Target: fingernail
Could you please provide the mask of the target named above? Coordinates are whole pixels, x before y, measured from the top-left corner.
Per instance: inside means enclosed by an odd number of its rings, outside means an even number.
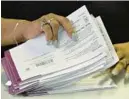
[[[56,39],[54,42],[53,40],[53,44],[57,49],[58,47],[58,41]]]
[[[126,73],[125,75],[125,79],[129,79],[129,73]]]
[[[75,32],[73,33],[72,34],[72,39],[73,41],[77,41],[77,36]]]
[[[116,74],[117,76],[119,72],[118,71],[114,69],[112,72],[112,73],[115,77]]]
[[[49,39],[47,42],[47,45],[51,45],[52,43],[51,39],[50,41]]]

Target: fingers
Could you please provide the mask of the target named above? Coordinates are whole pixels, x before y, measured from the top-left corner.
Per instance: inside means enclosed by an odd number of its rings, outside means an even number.
[[[124,56],[123,52],[120,50],[121,46],[120,48],[120,44],[114,44],[114,47],[116,51],[119,58],[120,59],[122,59]]]
[[[55,20],[53,20],[50,24],[52,28],[53,36],[52,41],[53,39],[53,45],[56,47],[58,47],[58,35],[59,23]]]
[[[117,54],[120,60],[121,59],[125,56],[124,55],[122,51],[117,51]]]
[[[123,45],[123,43],[118,43],[120,44],[114,44],[114,47],[116,51],[121,50],[121,48]]]
[[[65,17],[59,15],[53,14],[54,18],[62,25],[67,32],[69,37],[72,37],[72,32],[73,34],[74,30],[70,21]]]
[[[119,48],[119,44],[114,44],[114,47],[116,51],[118,51],[120,47]]]
[[[127,63],[127,59],[123,58],[125,59],[120,60],[116,65],[114,69],[112,71],[113,76],[114,75],[118,75],[119,73],[120,72],[126,67]]]
[[[43,27],[43,30],[45,33],[47,41],[51,41],[54,45],[58,45],[56,44],[57,42],[58,37],[57,39],[58,36],[58,33],[59,25],[62,25],[67,32],[68,34],[68,36],[73,38],[72,34],[72,32],[74,35],[75,33],[73,33],[74,31],[74,30],[70,21],[66,18],[62,16],[50,13],[51,14],[46,15],[40,18],[42,19],[40,20],[45,19],[46,22],[50,24],[46,25],[46,23]],[[74,36],[75,39],[75,35]],[[52,41],[53,39],[53,43]]]
[[[50,30],[51,30],[52,35],[51,44],[52,44],[56,47],[58,47],[58,40],[57,42],[58,38],[58,33],[59,27],[59,23],[56,19],[52,18],[50,17],[52,16],[47,16],[49,15],[45,16],[45,20],[47,20],[47,22],[51,28]]]
[[[53,40],[57,40],[58,38],[57,39],[58,35],[59,23],[55,20],[54,20],[49,24],[51,24],[53,32]]]
[[[46,39],[48,42],[49,43],[50,43],[53,37],[52,30],[51,32],[51,27],[48,25],[44,25],[42,28],[45,33],[46,37]]]
[[[125,79],[129,79],[129,65],[128,63],[126,70]]]
[[[125,79],[129,79],[129,62],[128,53],[124,52],[126,51],[122,49],[124,48],[123,43],[119,43],[121,44],[115,44],[114,47],[120,60],[116,65],[114,69],[112,70],[112,74],[115,75],[119,74],[119,72],[121,72],[125,67],[126,70]]]
[[[49,16],[44,16],[43,18],[44,26],[43,24],[42,28],[45,33],[47,42],[47,45],[54,44],[56,48],[57,46],[57,36],[59,27],[59,23],[55,20],[51,18],[47,17]]]

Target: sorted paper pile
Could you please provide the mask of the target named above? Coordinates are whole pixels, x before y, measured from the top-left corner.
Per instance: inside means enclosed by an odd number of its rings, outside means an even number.
[[[8,85],[10,95],[11,94],[18,94],[23,93],[27,95],[41,95],[46,94],[65,93],[88,90],[101,89],[105,88],[114,87],[115,85],[111,86],[112,83],[111,78],[108,83],[99,84],[97,81],[100,81],[101,77],[95,78],[90,74],[99,73],[112,66],[118,62],[118,58],[110,39],[105,28],[100,16],[96,18],[92,15],[90,15],[86,7],[83,6],[68,16],[67,18],[72,21],[73,25],[75,28],[75,33],[77,41],[71,40],[67,35],[66,31],[61,27],[60,27],[58,35],[58,49],[51,45],[51,46],[46,45],[46,42],[44,34],[36,38],[30,40],[20,45],[5,52],[5,56],[2,60],[2,65],[9,81],[5,84]]]

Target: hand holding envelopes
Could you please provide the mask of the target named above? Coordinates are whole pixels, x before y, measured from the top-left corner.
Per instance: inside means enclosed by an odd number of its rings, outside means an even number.
[[[106,69],[114,65],[119,60],[110,39],[105,28],[100,16],[96,18],[95,19],[93,15],[90,15],[86,7],[87,6],[83,6],[68,16],[67,18],[72,21],[75,28],[77,38],[76,42],[71,40],[66,34],[66,31],[61,27],[60,27],[58,35],[59,48],[54,48],[56,47],[46,45],[46,42],[44,34],[43,34],[20,45],[5,52],[5,56],[2,60],[2,64],[8,79],[11,83],[9,87],[9,93],[14,94],[26,93],[28,95],[40,95],[44,94],[63,93],[79,91],[86,90],[100,89],[100,86],[90,86],[89,84],[85,83],[81,86],[82,83],[77,83],[82,80],[87,78],[86,82],[88,82],[87,76],[88,77],[90,77],[90,74],[97,73]],[[107,85],[105,85],[105,87],[110,87]],[[95,83],[91,83],[93,84],[95,85]]]

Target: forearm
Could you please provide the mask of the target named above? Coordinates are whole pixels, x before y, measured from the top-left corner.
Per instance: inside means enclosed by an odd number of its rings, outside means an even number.
[[[25,33],[31,22],[26,20],[20,20],[12,19],[8,19],[2,18],[1,21],[1,26],[2,26],[1,30],[2,28],[1,33],[1,42],[2,46],[14,44],[16,44],[16,40],[18,43],[22,42],[26,41],[25,40],[22,34]],[[18,24],[16,27],[17,22]]]

